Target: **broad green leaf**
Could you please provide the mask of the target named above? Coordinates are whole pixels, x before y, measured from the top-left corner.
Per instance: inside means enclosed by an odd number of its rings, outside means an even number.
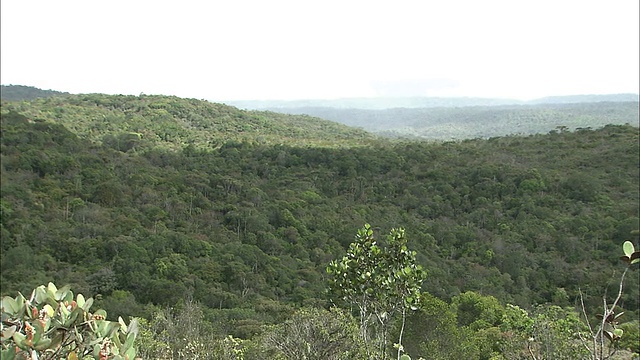
[[[634,252],[634,246],[632,242],[630,241],[625,241],[623,244],[623,250],[626,256],[630,258],[631,256]]]
[[[93,355],[95,359],[99,359],[100,357],[100,349],[101,351],[100,343],[99,345],[98,343],[94,345],[93,351]]]
[[[53,307],[48,304],[45,304],[43,308],[45,311],[48,317],[53,317],[55,312],[53,308]]]
[[[16,345],[22,349],[24,350],[28,350],[28,345],[27,347],[25,343],[26,339],[26,336],[23,334],[19,332],[15,332],[13,335],[13,339]]]
[[[1,336],[2,341],[9,340],[7,339],[11,338],[16,331],[16,325],[12,325],[12,326],[4,328],[2,332],[2,338]]]
[[[60,313],[63,318],[63,322],[66,321],[67,317],[69,316],[70,312],[64,304],[60,303],[58,307],[58,308],[60,311]]]
[[[94,300],[92,299],[94,298],[87,298],[82,308],[84,311],[88,312],[92,305]]]
[[[6,359],[11,360],[15,359],[16,353],[16,349],[14,346],[10,346],[7,350],[2,350],[0,353],[0,358],[2,359]]]
[[[15,299],[18,305],[18,312],[21,313],[24,311],[25,311],[26,305],[25,306],[26,300],[22,294],[20,292]]]
[[[77,305],[81,308],[83,308],[85,303],[85,299],[83,295],[81,294],[77,294],[76,301]]]
[[[70,287],[69,285],[65,285],[65,286],[55,291],[55,299],[58,301],[63,301],[69,302],[73,300],[73,295],[71,291],[70,292]]]
[[[47,292],[48,292],[54,295],[55,298],[55,295],[58,290],[56,286],[51,282],[49,282],[47,288]]]
[[[80,317],[80,319],[82,320],[80,321],[85,320],[79,316],[83,314],[83,310],[77,307],[71,311],[69,315],[65,324],[65,325],[69,327],[75,323]]]
[[[136,349],[133,347],[129,347],[125,352],[124,357],[125,355],[125,359],[135,359],[136,353]]]
[[[36,344],[40,342],[41,337],[44,333],[44,328],[42,324],[38,321],[37,320],[33,322],[34,333],[33,340],[33,344]]]
[[[6,296],[2,298],[2,304],[1,306],[4,310],[6,312],[13,316],[14,316],[18,315],[20,311],[20,307],[17,301],[9,296]]]
[[[129,333],[123,346],[122,349],[125,353],[130,349],[134,346],[133,345],[136,335],[132,333]]]
[[[624,332],[623,329],[617,328],[618,329],[614,329],[613,333],[614,337],[619,338],[621,338],[622,337]]]
[[[35,292],[35,299],[36,303],[40,304],[46,302],[47,298],[47,292],[46,288],[42,285],[40,286],[34,290]]]

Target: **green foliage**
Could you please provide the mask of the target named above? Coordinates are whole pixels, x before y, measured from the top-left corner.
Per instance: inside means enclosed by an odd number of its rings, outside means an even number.
[[[51,90],[44,90],[37,88],[29,86],[17,85],[0,85],[0,98],[4,101],[16,101],[31,100],[33,99],[47,97],[63,95],[68,95],[68,93]]]
[[[20,293],[14,298],[8,296],[2,297],[2,322],[1,326],[2,338],[2,359],[15,359],[134,359],[136,355],[134,344],[138,330],[137,321],[133,321],[127,326],[122,317],[116,322],[106,320],[106,312],[102,309],[90,314],[89,310],[93,303],[93,298],[86,299],[81,293],[74,297],[68,286],[58,289],[52,282],[46,286],[42,285],[36,288],[28,299]]]
[[[454,297],[452,300],[452,306],[457,315],[457,321],[460,326],[467,326],[473,330],[478,330],[499,325],[503,321],[504,309],[496,298],[489,296],[483,296],[474,292],[470,291]]]
[[[204,321],[204,315],[203,308],[197,303],[189,300],[184,302],[180,308],[176,310],[165,309],[155,311],[150,321],[145,319],[140,319],[140,335],[138,343],[140,357],[147,359],[167,360],[172,359],[202,359],[225,360],[243,360],[249,342],[229,335],[225,337],[215,334],[214,329]]]
[[[308,139],[285,142],[288,127],[275,118],[259,131],[280,130],[270,139],[238,138],[235,130],[252,124],[252,115],[223,106],[167,97],[116,97],[90,95],[31,103],[2,104],[0,143],[0,279],[3,295],[25,294],[44,282],[64,283],[86,295],[113,316],[142,316],[152,322],[152,307],[177,309],[187,295],[203,307],[202,323],[213,332],[212,347],[230,335],[241,339],[246,358],[266,325],[282,323],[300,306],[328,307],[325,264],[343,257],[353,238],[348,235],[370,218],[385,230],[399,225],[411,231],[406,247],[416,251],[415,261],[429,273],[422,287],[444,302],[470,291],[530,310],[536,304],[571,305],[583,290],[587,314],[602,309],[602,295],[611,280],[612,265],[626,239],[637,245],[638,203],[638,127],[610,126],[595,130],[440,143],[347,141],[327,147]],[[430,337],[458,343],[453,358],[478,358],[482,348],[494,352],[496,329],[505,332],[489,315],[484,323],[459,327],[454,317],[455,332]],[[616,314],[625,312],[623,319],[635,319],[639,308],[638,272],[629,270]],[[141,133],[140,141],[126,152],[100,143],[106,135]],[[389,339],[400,338],[400,310],[388,321]],[[430,352],[408,352],[419,347],[402,340],[403,349],[414,358]],[[375,315],[370,318],[372,339],[382,333],[373,329],[379,321]],[[200,110],[202,129],[188,119]],[[572,179],[585,178],[578,191],[571,190]],[[380,249],[390,248],[384,235],[375,241]],[[418,343],[439,350],[438,343],[423,339]],[[403,334],[408,340],[413,334],[409,328]],[[381,289],[393,289],[391,280]]]
[[[415,260],[416,252],[407,249],[407,240],[403,229],[392,229],[387,239],[387,247],[379,247],[369,224],[365,224],[358,232],[346,255],[339,261],[332,261],[326,269],[330,276],[330,289],[349,305],[355,305],[360,311],[361,336],[364,342],[376,341],[379,347],[375,356],[383,356],[387,343],[388,323],[398,311],[402,313],[403,327],[407,309],[415,309],[420,302],[421,286],[425,276],[421,267]],[[401,330],[398,345],[398,352],[402,352],[402,332]],[[376,336],[372,338],[372,328]]]
[[[525,104],[514,105],[481,103],[453,105],[457,101],[473,102],[473,99],[449,99],[438,106],[427,106],[420,104],[420,100],[432,101],[436,99],[402,99],[409,101],[398,104],[399,99],[394,99],[397,103],[386,108],[366,109],[362,108],[363,104],[352,104],[343,108],[321,106],[313,107],[306,105],[294,107],[290,104],[281,104],[271,109],[290,114],[307,114],[334,121],[350,126],[359,127],[382,136],[445,141],[454,139],[485,138],[516,134],[527,135],[541,133],[557,132],[558,127],[561,131],[574,130],[583,131],[604,126],[608,124],[639,124],[637,94],[614,101],[604,101],[591,102],[587,99],[578,99],[569,103]],[[376,99],[375,107],[385,103],[383,99]],[[247,104],[248,107],[265,108],[256,104]]]
[[[640,250],[635,250],[633,243],[630,241],[625,241],[623,245],[623,249],[624,255],[621,257],[621,261],[622,260],[630,265],[632,265],[640,262]]]
[[[603,296],[604,306],[603,313],[595,315],[599,322],[592,326],[588,318],[583,322],[575,310],[552,305],[539,306],[530,317],[524,310],[508,305],[501,327],[507,336],[502,342],[502,352],[514,356],[524,356],[524,348],[535,359],[611,359],[618,350],[631,348],[624,327],[636,333],[632,335],[637,341],[637,324],[629,323],[623,327],[619,325],[619,320],[624,313],[616,310],[623,291],[624,278],[632,264],[632,257],[635,252],[633,244],[627,240],[622,246],[624,254],[621,258],[628,266],[621,276],[617,296],[611,305],[607,305],[607,296]],[[586,318],[586,309],[582,303],[582,311]]]
[[[622,323],[617,327],[623,331],[623,335],[618,342],[618,347],[621,349],[626,349],[631,351],[636,354],[640,355],[640,320],[636,319],[628,322]]]
[[[57,123],[63,125],[91,141],[122,152],[133,152],[156,147],[175,150],[189,149],[192,153],[205,149],[210,150],[237,141],[261,144],[286,144],[332,146],[349,146],[368,144],[375,137],[364,131],[317,118],[301,115],[287,115],[270,112],[244,111],[230,106],[193,99],[183,99],[171,96],[159,96],[145,95],[135,96],[92,94],[71,95],[35,98],[28,102],[6,102],[2,104],[3,111],[17,111],[30,118],[49,123]]]
[[[537,354],[537,357],[543,359],[581,359],[587,357],[589,353],[580,339],[585,337],[587,329],[585,325],[580,319],[578,313],[571,309],[565,309],[555,306],[548,306],[537,309],[533,316],[534,323],[531,335],[534,343],[530,345],[533,353]]]
[[[267,330],[261,339],[266,349],[275,349],[275,354],[269,358],[280,359],[306,359],[310,360],[349,359],[363,359],[365,354],[364,345],[360,337],[356,320],[344,311],[336,308],[328,310],[313,308],[304,308],[295,312],[290,319]]]
[[[76,288],[108,296],[112,290],[128,291],[138,303],[170,305],[183,298],[179,291],[194,290],[194,299],[211,308],[231,308],[265,299],[289,304],[324,302],[322,272],[324,265],[342,254],[349,243],[344,236],[372,216],[384,228],[399,224],[412,229],[411,247],[421,254],[416,261],[431,273],[425,284],[436,296],[446,299],[468,290],[477,290],[523,307],[536,303],[575,298],[581,282],[602,288],[608,279],[600,275],[608,266],[614,243],[608,239],[625,236],[637,221],[637,171],[632,168],[638,151],[637,131],[630,127],[609,127],[597,131],[443,144],[405,143],[343,149],[313,148],[229,142],[210,152],[190,147],[173,152],[147,148],[125,153],[94,145],[61,126],[8,112],[2,111],[2,278],[4,291],[26,291],[49,279],[71,283]],[[576,202],[561,185],[570,174],[586,174],[597,183],[595,201]],[[637,309],[636,291],[630,278],[624,307]],[[27,264],[19,258],[26,246],[34,277],[28,280],[20,276]],[[106,267],[114,273],[99,283],[93,275]],[[526,181],[542,182],[545,188],[529,188]],[[559,288],[565,289],[566,297],[554,296]],[[589,258],[588,272],[582,263]],[[589,300],[588,307],[600,305]]]
[[[591,339],[591,343],[586,346],[590,354],[592,359],[610,359],[621,348],[620,341],[625,336],[624,329],[620,326],[620,318],[624,315],[624,311],[617,310],[622,297],[625,277],[634,264],[638,263],[640,252],[636,251],[633,243],[629,241],[625,241],[622,246],[624,255],[620,259],[627,265],[620,278],[617,295],[609,306],[607,296],[603,296],[603,302],[604,308],[602,312],[595,315],[599,322],[592,326],[587,317],[586,319]],[[586,311],[583,304],[583,312],[586,316]],[[637,234],[637,229],[631,233]]]
[[[471,333],[457,325],[456,312],[445,302],[428,293],[422,293],[421,303],[417,311],[409,313],[407,317],[406,332],[404,347],[407,355],[415,357],[421,355],[426,358],[436,360],[444,360],[460,358],[474,358],[475,351]]]

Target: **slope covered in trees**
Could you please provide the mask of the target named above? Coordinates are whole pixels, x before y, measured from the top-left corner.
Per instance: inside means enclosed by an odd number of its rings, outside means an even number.
[[[262,143],[279,143],[304,145],[333,146],[364,144],[375,137],[364,131],[304,115],[287,115],[269,112],[245,111],[233,107],[200,100],[154,95],[127,96],[123,95],[83,94],[43,98],[25,102],[5,102],[2,109],[19,112],[36,121],[54,122],[62,125],[84,138],[123,151],[157,148],[180,149],[189,145],[202,149],[212,149],[229,140]]]
[[[65,92],[61,92],[53,90],[43,90],[35,87],[20,85],[0,85],[0,99],[7,101],[13,101],[32,100],[38,98],[42,98],[55,96],[62,95],[69,95]]]
[[[581,289],[588,309],[597,309],[616,271],[615,265],[624,240],[639,241],[631,232],[638,229],[639,145],[638,127],[612,124],[601,129],[437,143],[373,141],[359,131],[368,146],[346,139],[342,146],[324,147],[309,146],[334,136],[320,131],[300,141],[305,147],[285,142],[297,131],[314,129],[312,125],[291,129],[286,126],[268,142],[244,141],[242,128],[272,114],[243,112],[223,105],[194,103],[176,98],[83,95],[3,105],[1,133],[1,282],[3,295],[24,292],[51,281],[92,297],[111,315],[151,317],[157,306],[174,306],[187,298],[200,302],[207,327],[212,333],[252,339],[264,331],[264,324],[283,323],[299,305],[328,305],[326,265],[343,256],[357,229],[370,222],[377,229],[404,228],[417,261],[427,273],[423,291],[452,304],[483,302],[466,292],[470,291],[531,310],[542,304],[573,307]],[[124,149],[104,139],[123,131],[141,133],[144,140],[164,129],[175,136]],[[621,304],[631,320],[638,315],[638,271],[627,276]],[[153,115],[154,110],[164,110],[174,122],[182,112],[191,130],[183,135]],[[229,114],[189,120],[196,109]],[[409,319],[407,339],[417,336],[420,323]],[[136,121],[127,121],[127,107],[142,101],[150,104],[129,112]],[[206,131],[223,123],[222,117],[234,125],[225,130]],[[473,326],[462,314],[457,326]],[[199,141],[185,147],[192,135]],[[318,120],[300,118],[304,125]],[[212,140],[217,146],[199,146]],[[102,115],[117,117],[104,122]]]
[[[572,131],[581,128],[597,128],[610,124],[639,124],[637,100],[625,102],[595,102],[522,105],[404,108],[376,109],[339,108],[325,107],[271,108],[271,110],[292,114],[307,114],[361,128],[371,132],[390,137],[406,137],[436,140],[444,140],[494,137],[518,134],[523,135],[546,133],[560,129]]]
[[[395,108],[423,108],[462,107],[480,107],[512,105],[555,104],[604,102],[638,102],[638,94],[625,93],[621,94],[556,96],[534,99],[529,101],[501,98],[453,97],[379,97],[357,98],[321,99],[295,100],[257,100],[231,101],[230,104],[241,108],[252,109],[279,109],[313,107],[321,107],[339,109],[358,109],[379,110]]]

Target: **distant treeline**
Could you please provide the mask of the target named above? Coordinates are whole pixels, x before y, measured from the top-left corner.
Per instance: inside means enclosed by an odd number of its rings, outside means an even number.
[[[231,101],[226,103],[242,108],[263,110],[268,109],[272,110],[311,107],[326,107],[344,109],[361,109],[378,110],[394,108],[417,108],[450,107],[488,106],[517,105],[553,104],[574,103],[603,102],[638,102],[638,94],[622,93],[624,94],[558,96],[547,97],[526,101],[503,98],[455,97],[381,97],[359,98],[321,99],[295,100],[261,100]]]
[[[293,114],[306,114],[334,121],[389,137],[409,137],[436,140],[444,140],[478,138],[486,138],[516,134],[525,135],[544,133],[557,130],[575,130],[581,128],[597,128],[609,124],[630,124],[638,127],[638,101],[634,102],[595,102],[552,104],[453,107],[416,108],[397,108],[380,110],[364,109],[348,109],[324,107],[276,108],[270,110]]]

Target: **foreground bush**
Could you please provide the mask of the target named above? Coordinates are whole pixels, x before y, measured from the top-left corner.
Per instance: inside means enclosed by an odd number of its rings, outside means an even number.
[[[115,322],[106,320],[107,313],[102,309],[93,313],[89,312],[93,302],[92,298],[85,299],[81,293],[74,297],[68,286],[58,289],[52,282],[46,286],[42,285],[35,289],[27,300],[20,292],[15,298],[5,296],[1,301],[1,359],[94,359],[98,360],[115,359],[134,359],[136,354],[134,343],[137,333],[137,321],[133,321],[127,326],[121,317]]]
[[[263,347],[274,350],[270,357],[278,359],[302,359],[315,360],[364,359],[366,354],[365,347],[359,335],[359,330],[355,319],[345,311],[335,308],[328,310],[313,308],[305,308],[299,310],[288,320],[282,324],[277,325],[267,331],[263,337]]]

